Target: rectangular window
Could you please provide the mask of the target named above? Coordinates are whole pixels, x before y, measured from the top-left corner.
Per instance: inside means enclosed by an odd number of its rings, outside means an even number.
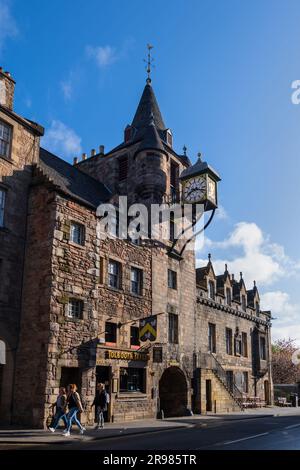
[[[11,142],[12,130],[11,126],[8,125],[2,121],[0,121],[0,156],[3,156],[7,158],[10,158],[10,152]]]
[[[228,355],[232,355],[233,353],[233,341],[232,343],[233,336],[232,329],[226,328],[226,352]]]
[[[4,227],[4,216],[5,206],[6,196],[6,192],[5,190],[0,188],[0,227]]]
[[[242,354],[242,340],[240,335],[235,337],[235,355],[237,356],[241,356]]]
[[[168,269],[168,287],[175,290],[177,289],[177,272],[172,270]]]
[[[226,288],[226,302],[229,307],[231,304],[232,299],[231,296],[231,290],[230,288]]]
[[[119,262],[113,260],[109,260],[108,267],[108,285],[111,287],[119,289],[121,286],[121,267]]]
[[[226,380],[227,386],[232,393],[233,390],[233,386],[234,382],[233,377],[233,371],[226,371]]]
[[[242,356],[247,357],[248,357],[248,348],[247,333],[243,332],[242,333]]]
[[[170,234],[170,241],[172,241],[172,243],[175,239],[175,226],[174,217],[173,219],[171,214],[170,216],[170,222],[169,226]]]
[[[209,281],[208,285],[209,291],[209,297],[214,300],[215,300],[215,283],[213,281]]]
[[[243,391],[244,393],[248,393],[249,391],[249,385],[248,372],[243,372]]]
[[[120,370],[120,392],[138,392],[145,393],[146,386],[145,379],[145,369],[141,368],[130,368],[132,367],[127,368],[121,367]]]
[[[242,309],[245,313],[246,311],[247,304],[246,301],[246,296],[244,295],[242,295],[241,301],[242,305]]]
[[[133,346],[138,346],[140,345],[139,334],[139,327],[133,326],[131,326],[130,333],[130,337],[131,337],[130,341],[130,345]]]
[[[260,306],[259,302],[256,302],[255,304],[256,314],[259,315],[260,311]]]
[[[141,269],[135,268],[131,268],[131,292],[137,295],[141,295],[142,293],[142,283],[143,273]]]
[[[128,158],[127,156],[125,157],[120,157],[119,162],[119,181],[123,181],[123,180],[127,179],[128,171]]]
[[[178,315],[170,313],[169,314],[169,342],[172,343],[178,344]]]
[[[69,318],[76,319],[81,319],[83,315],[83,302],[82,300],[74,299],[70,299],[68,303],[68,308],[67,315]]]
[[[71,221],[70,230],[70,241],[72,242],[83,246],[84,245],[85,233],[85,229],[84,225],[78,223],[72,222]]]
[[[105,342],[108,343],[116,343],[117,341],[117,323],[107,322],[105,324]]]
[[[266,341],[265,337],[262,337],[261,335],[260,340],[260,359],[262,360],[266,360]]]
[[[209,351],[213,353],[216,353],[216,325],[211,323],[209,323],[208,326],[208,339]]]

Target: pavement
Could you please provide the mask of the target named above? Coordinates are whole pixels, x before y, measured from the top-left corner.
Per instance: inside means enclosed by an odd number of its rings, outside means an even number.
[[[104,429],[98,430],[88,427],[84,435],[80,435],[75,426],[70,437],[62,436],[62,429],[58,429],[54,434],[47,430],[29,429],[24,429],[13,427],[0,428],[0,450],[11,449],[54,449],[81,448],[106,448],[112,445],[135,449],[137,442],[144,442],[145,448],[157,441],[159,446],[162,442],[175,444],[176,439],[171,441],[168,437],[166,442],[162,437],[163,433],[169,437],[172,432],[179,440],[177,445],[181,446],[185,440],[180,437],[185,435],[196,436],[196,431],[200,431],[202,440],[204,430],[206,438],[219,436],[221,442],[224,435],[232,428],[234,438],[239,429],[251,429],[261,431],[263,422],[267,424],[267,428],[277,422],[281,423],[285,420],[290,429],[296,429],[300,424],[300,408],[267,407],[269,408],[249,409],[243,412],[238,412],[227,414],[218,414],[198,415],[160,420],[152,419],[134,421],[123,423],[107,423]],[[193,441],[189,436],[188,445]],[[206,445],[210,445],[209,438]],[[139,436],[138,440],[133,436]]]

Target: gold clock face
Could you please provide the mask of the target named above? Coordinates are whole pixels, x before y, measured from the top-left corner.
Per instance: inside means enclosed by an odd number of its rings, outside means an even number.
[[[216,185],[215,181],[208,177],[207,190],[207,195],[208,197],[212,202],[216,203]]]
[[[190,203],[194,203],[203,201],[206,197],[207,191],[206,178],[202,176],[197,176],[191,178],[185,182],[183,190],[183,197],[184,201]]]

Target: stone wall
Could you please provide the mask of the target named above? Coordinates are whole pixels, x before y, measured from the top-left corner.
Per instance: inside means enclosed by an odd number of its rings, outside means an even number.
[[[32,170],[32,164],[38,160],[39,142],[39,137],[35,135],[29,130],[0,110],[0,119],[12,126],[12,133],[11,158],[7,159],[0,156],[0,187],[6,191],[6,199],[4,219],[4,228],[0,228],[0,339],[5,342],[7,350],[7,363],[3,368],[3,374],[2,381],[5,386],[0,386],[2,393],[0,400],[0,419],[5,422],[10,420],[14,379],[14,367],[16,350],[18,346],[19,325],[21,308],[21,296],[23,277],[23,269],[27,216],[28,188],[31,180]]]

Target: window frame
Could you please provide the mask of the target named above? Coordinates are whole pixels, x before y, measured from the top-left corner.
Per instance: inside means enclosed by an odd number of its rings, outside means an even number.
[[[84,246],[85,244],[85,225],[78,222],[72,220],[70,224],[70,239],[69,237],[70,242],[75,244],[79,246]],[[78,238],[75,237],[76,231],[76,227],[78,230]]]
[[[0,157],[5,159],[11,161],[12,142],[13,132],[13,126],[2,119],[0,119],[0,129],[1,131],[1,126],[2,124],[5,129],[5,126],[8,130],[8,138],[7,142],[5,139],[0,136]],[[8,147],[7,154],[5,154],[1,153],[1,145],[3,141],[5,143],[2,145],[7,145]]]
[[[216,324],[209,322],[208,325],[208,346],[209,352],[216,354],[216,344],[217,343],[216,338]]]
[[[133,347],[140,346],[139,333],[139,327],[137,326],[131,326],[130,329],[130,346]],[[138,335],[134,334],[133,333],[134,330],[137,334]]]
[[[233,354],[233,330],[230,328],[226,327],[225,329],[226,345],[226,352],[227,354],[232,356]],[[230,337],[230,344],[229,341],[229,335]]]
[[[267,360],[267,355],[266,338],[264,336],[260,336],[259,343],[259,351],[260,359],[263,360]]]
[[[132,266],[130,272],[130,292],[135,295],[142,295],[143,283],[143,270],[134,266]],[[132,279],[132,277],[133,273],[137,273],[137,278],[136,280]],[[135,284],[136,288],[134,288],[134,286]]]
[[[118,158],[118,181],[120,182],[124,181],[128,179],[128,167],[129,169],[128,155],[123,155]]]
[[[168,288],[175,290],[177,290],[177,271],[175,271],[171,269],[168,268]]]
[[[107,273],[108,271],[108,286],[113,289],[121,289],[121,271],[122,267],[120,262],[113,259],[109,259]],[[116,269],[116,273],[110,271],[110,266],[114,266],[118,269]],[[111,279],[115,279],[115,282],[111,283]]]
[[[112,344],[117,344],[117,323],[108,321],[106,321],[105,324],[105,343]],[[108,331],[109,328],[111,328],[111,331]],[[109,327],[107,326],[110,325]]]
[[[216,292],[215,286],[215,282],[213,280],[209,280],[208,283],[208,294],[210,299],[215,300]]]
[[[68,301],[67,308],[67,315],[68,319],[73,320],[79,320],[83,319],[84,304],[83,300],[74,298],[70,298]]]
[[[146,369],[144,368],[130,367],[120,367],[119,374],[119,389],[120,393],[146,393]],[[133,384],[134,388],[130,390],[128,386],[128,382],[128,380],[129,376],[134,377],[138,377],[138,382],[137,380],[134,384],[134,381],[129,382]],[[127,385],[125,389],[123,386],[124,380],[121,378],[127,375],[128,376],[127,381]],[[123,374],[124,369],[127,373],[128,374]]]
[[[179,322],[178,315],[170,312],[168,314],[168,337],[169,343],[176,344],[178,344],[179,340]]]
[[[248,337],[247,332],[243,332],[241,333],[242,349],[242,353],[241,355],[246,358],[248,357]]]

